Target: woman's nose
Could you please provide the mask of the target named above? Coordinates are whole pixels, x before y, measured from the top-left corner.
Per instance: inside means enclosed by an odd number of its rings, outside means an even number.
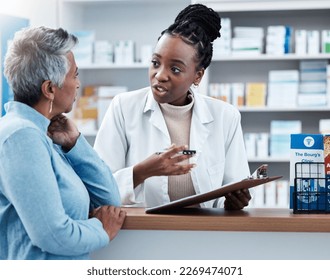
[[[163,68],[158,68],[157,72],[155,76],[157,80],[161,82],[168,81],[169,78],[166,70],[162,67]]]

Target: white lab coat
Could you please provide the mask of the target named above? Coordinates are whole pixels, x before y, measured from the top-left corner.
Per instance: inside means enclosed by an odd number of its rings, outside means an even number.
[[[119,186],[123,205],[131,205],[145,207],[151,207],[170,202],[168,191],[168,176],[150,177],[134,189],[133,184],[133,166],[156,152],[162,151],[171,145],[170,137],[161,111],[158,104],[154,99],[150,87],[141,89],[117,95],[113,100],[105,116],[97,135],[94,148],[100,156],[110,167]],[[197,154],[194,158],[196,166],[191,173],[192,181],[197,195],[220,187],[225,184],[246,178],[250,173],[244,145],[239,112],[234,106],[219,100],[195,93],[191,127],[189,149],[197,150]],[[209,201],[202,204],[202,207],[213,207],[214,201]]]

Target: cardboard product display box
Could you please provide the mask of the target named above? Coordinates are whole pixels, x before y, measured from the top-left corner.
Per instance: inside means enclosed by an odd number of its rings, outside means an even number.
[[[326,198],[324,158],[323,134],[292,134],[291,137],[290,164],[290,208],[296,210],[312,210],[325,211],[327,207]]]

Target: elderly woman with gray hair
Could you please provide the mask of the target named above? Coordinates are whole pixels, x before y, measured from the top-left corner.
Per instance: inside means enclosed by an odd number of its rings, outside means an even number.
[[[89,253],[106,245],[116,236],[124,221],[126,213],[120,208],[120,198],[117,185],[110,170],[97,155],[93,149],[79,132],[72,121],[63,114],[71,111],[80,84],[77,68],[72,50],[77,43],[77,38],[63,29],[52,29],[44,27],[24,29],[16,33],[6,55],[4,65],[4,73],[14,93],[14,100],[5,104],[6,114],[0,120],[0,259],[89,259]]]

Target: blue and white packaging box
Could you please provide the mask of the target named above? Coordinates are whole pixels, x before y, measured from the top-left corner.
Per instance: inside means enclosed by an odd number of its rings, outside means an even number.
[[[78,38],[79,42],[80,43],[76,45],[73,51],[75,56],[76,63],[81,67],[86,65],[90,65],[93,61],[93,46],[95,39],[95,32],[92,30],[79,30],[71,32]]]
[[[330,134],[326,134],[323,136],[324,152],[324,160],[325,172],[327,191],[329,191],[330,189]]]
[[[323,134],[291,134],[290,164],[290,209],[293,209],[293,195],[295,186],[296,168],[296,163],[320,163],[324,162]],[[325,185],[323,184],[315,186],[315,183],[313,186],[313,180],[309,180],[315,176],[315,172],[312,171],[310,175],[304,175],[309,183],[309,186],[314,188],[310,191],[320,191],[324,190]],[[313,209],[317,202],[317,197],[314,199],[308,199],[300,202],[306,204],[309,209]],[[325,174],[324,168],[320,170],[321,174],[318,174],[317,177],[324,178]],[[315,180],[318,182],[325,182],[320,180]]]

